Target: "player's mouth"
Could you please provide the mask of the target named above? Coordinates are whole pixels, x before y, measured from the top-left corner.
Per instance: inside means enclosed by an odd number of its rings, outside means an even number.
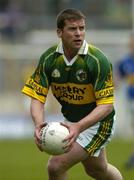
[[[78,45],[80,44],[81,45],[82,44],[82,40],[78,39],[73,41],[75,42],[74,43]]]

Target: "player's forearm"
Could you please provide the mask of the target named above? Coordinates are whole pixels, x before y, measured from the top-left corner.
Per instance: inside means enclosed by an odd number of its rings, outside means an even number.
[[[107,115],[111,113],[113,109],[113,105],[111,104],[107,104],[105,105],[99,105],[88,115],[79,121],[78,124],[80,128],[81,132],[82,131],[86,129],[96,123],[100,121],[106,117]]]
[[[39,124],[43,123],[44,119],[44,104],[37,100],[32,98],[31,100],[31,104],[30,108],[31,116],[35,125],[36,126],[41,125]]]

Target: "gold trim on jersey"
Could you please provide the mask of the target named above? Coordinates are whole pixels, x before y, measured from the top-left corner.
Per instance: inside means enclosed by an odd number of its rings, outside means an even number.
[[[97,100],[96,99],[96,103],[97,105],[104,104],[109,104],[114,103],[114,97],[106,97],[108,98],[104,98]]]
[[[52,83],[51,85],[52,91],[56,98],[57,98],[61,101],[64,101],[68,103],[80,105],[82,104],[86,104],[90,103],[95,102],[95,97],[92,84],[86,84],[82,85],[84,84],[67,83],[60,84],[56,83]]]
[[[24,86],[24,88],[22,90],[23,93],[27,95],[36,99],[37,99],[43,103],[45,103],[46,99],[46,97],[41,95],[39,95],[32,89],[30,87]]]
[[[29,78],[26,83],[23,89],[22,88],[22,92],[31,97],[35,98],[44,103],[46,101],[46,97],[48,92],[48,89],[44,87],[43,87],[39,84],[34,81],[34,79],[30,78]]]
[[[47,95],[48,91],[48,89],[44,87],[43,87],[39,84],[34,81],[35,80],[31,78],[30,77],[27,81],[25,86],[28,86],[32,89],[38,93],[42,95]]]
[[[96,101],[97,105],[102,104],[106,104],[113,103],[114,102],[114,98],[113,93],[114,89],[115,88],[111,87],[109,88],[108,88],[95,92]]]
[[[109,96],[113,96],[114,88],[112,87],[111,87],[101,90],[95,92],[95,95],[96,99],[105,98]]]

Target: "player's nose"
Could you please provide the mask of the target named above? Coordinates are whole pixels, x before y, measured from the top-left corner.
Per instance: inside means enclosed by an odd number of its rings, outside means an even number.
[[[77,36],[80,36],[81,34],[81,32],[79,28],[77,28],[75,32],[76,37]]]

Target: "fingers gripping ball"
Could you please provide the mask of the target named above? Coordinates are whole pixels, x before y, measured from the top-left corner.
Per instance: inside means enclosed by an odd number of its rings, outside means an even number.
[[[57,155],[65,153],[64,152],[63,146],[67,143],[67,141],[63,141],[69,134],[69,132],[67,128],[59,123],[60,122],[50,122],[52,123],[48,123],[45,127],[42,128],[40,135],[41,133],[41,138],[42,146],[43,150],[49,154],[53,155]]]

